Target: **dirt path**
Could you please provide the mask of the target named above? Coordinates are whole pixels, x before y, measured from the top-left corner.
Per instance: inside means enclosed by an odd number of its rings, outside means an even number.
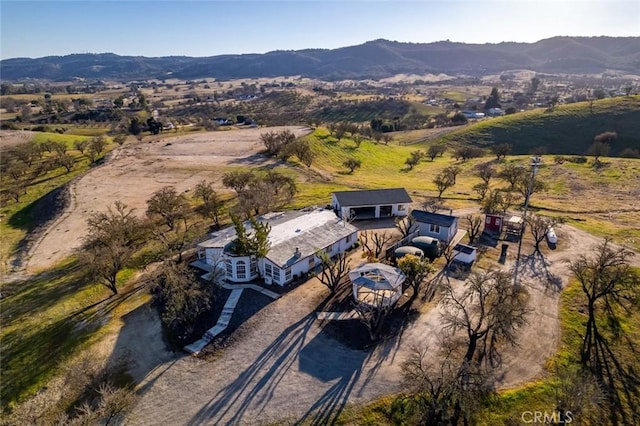
[[[130,419],[132,424],[155,424],[159,422],[178,424],[263,424],[286,418],[295,419],[308,418],[319,424],[329,423],[347,404],[368,402],[383,395],[401,391],[400,367],[413,345],[436,348],[441,327],[439,307],[430,309],[407,327],[401,335],[382,344],[372,354],[348,348],[323,333],[320,321],[310,314],[319,302],[319,296],[326,290],[316,281],[312,280],[267,307],[241,328],[242,338],[221,352],[215,360],[207,361],[185,357],[165,363],[146,376],[140,385],[140,402],[135,408]],[[602,240],[566,225],[559,230],[560,244],[557,251],[545,251],[545,261],[523,262],[520,282],[529,289],[531,312],[528,326],[521,330],[519,347],[506,352],[499,386],[506,389],[543,376],[545,361],[555,353],[559,339],[558,310],[559,290],[566,285],[569,275],[564,260],[586,252]],[[513,270],[515,251],[513,247],[504,269]],[[452,279],[452,285],[459,290],[464,283]]]

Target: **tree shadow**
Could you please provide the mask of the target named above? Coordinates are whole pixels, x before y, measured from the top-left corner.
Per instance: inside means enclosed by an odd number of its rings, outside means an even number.
[[[222,389],[188,421],[188,425],[197,425],[206,423],[232,425],[241,423],[245,413],[250,406],[254,406],[258,411],[262,411],[270,401],[278,385],[289,370],[298,357],[305,344],[307,335],[316,318],[315,313],[311,313],[288,327],[270,344],[261,353],[248,368],[239,374],[238,378]]]
[[[588,367],[602,387],[609,407],[609,419],[612,424],[637,424],[640,417],[640,376],[636,370],[637,366],[633,363],[626,363],[619,357],[608,339],[597,331],[594,336],[594,349]],[[639,353],[633,342],[628,336],[623,336],[624,344],[631,353],[631,359],[639,359]]]
[[[520,261],[520,270],[541,281],[544,285],[546,290],[550,290],[557,293],[561,291],[563,287],[561,277],[551,272],[549,268],[551,264],[540,252],[535,252]]]
[[[345,407],[352,392],[362,373],[362,367],[368,357],[365,351],[339,351],[338,347],[327,343],[328,336],[321,332],[301,350],[298,358],[300,371],[304,372],[324,382],[328,382],[338,379],[331,387],[324,392],[299,420],[295,424],[305,424],[320,425],[333,424]]]
[[[250,155],[243,157],[236,158],[230,161],[229,160],[229,164],[233,164],[253,166],[261,166],[265,164],[271,160],[272,158],[262,153],[255,153]]]

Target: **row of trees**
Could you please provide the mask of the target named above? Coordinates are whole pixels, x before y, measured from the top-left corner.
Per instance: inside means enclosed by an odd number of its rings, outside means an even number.
[[[279,132],[272,131],[261,134],[260,138],[265,146],[268,155],[275,156],[283,161],[287,161],[291,156],[296,156],[300,162],[310,167],[313,161],[314,155],[307,141],[297,138],[290,130],[286,129]]]
[[[60,167],[64,168],[66,173],[70,173],[80,159],[77,155],[72,155],[66,143],[57,141],[48,140],[41,143],[31,142],[22,143],[9,149],[0,162],[0,172],[3,182],[3,198],[12,199],[16,202],[20,201],[21,197],[27,193],[29,187],[40,177]],[[89,159],[92,164],[105,150],[107,143],[106,137],[97,136],[87,140],[78,140],[74,142],[74,148]]]

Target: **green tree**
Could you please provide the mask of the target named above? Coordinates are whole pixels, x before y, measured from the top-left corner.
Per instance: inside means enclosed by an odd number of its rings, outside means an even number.
[[[420,287],[429,274],[435,270],[433,266],[429,263],[428,259],[410,254],[408,254],[398,259],[398,267],[405,275],[405,286],[412,288],[413,292],[411,298],[412,301],[417,297]],[[426,293],[431,293],[428,289]]]
[[[254,217],[250,217],[249,222],[251,226],[250,230],[247,229],[241,219],[232,213],[231,218],[234,225],[236,236],[232,249],[235,254],[242,256],[255,256],[259,258],[265,258],[270,248],[269,235],[271,231],[271,226],[266,222],[261,222]]]
[[[484,106],[485,110],[487,110],[491,108],[499,108],[501,107],[500,100],[500,94],[497,88],[498,87],[493,87],[489,96],[486,101]]]

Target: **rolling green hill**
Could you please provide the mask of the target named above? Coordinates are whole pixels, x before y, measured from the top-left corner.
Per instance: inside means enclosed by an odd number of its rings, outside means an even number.
[[[491,119],[474,124],[448,134],[440,139],[450,144],[465,144],[488,147],[494,144],[507,143],[512,145],[514,154],[526,154],[538,147],[545,147],[548,154],[584,154],[592,143],[595,135],[608,131],[616,131],[619,138],[612,144],[610,154],[616,156],[626,148],[640,149],[640,96],[628,96],[601,100],[590,103],[584,102],[558,106],[552,111],[538,109]]]

